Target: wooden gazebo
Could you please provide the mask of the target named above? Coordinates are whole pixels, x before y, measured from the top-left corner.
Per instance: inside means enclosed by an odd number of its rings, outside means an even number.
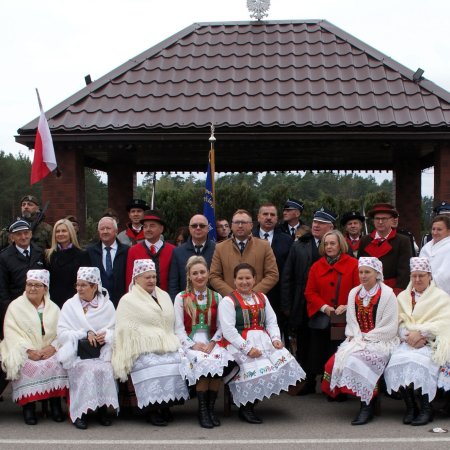
[[[132,59],[79,91],[47,112],[61,177],[49,176],[43,182],[43,200],[50,200],[49,222],[70,213],[85,217],[84,166],[106,171],[108,175],[109,204],[125,216],[125,204],[132,198],[136,171],[205,171],[210,123],[214,123],[216,130],[216,166],[219,171],[392,170],[394,174],[396,206],[400,212],[402,223],[418,235],[420,231],[421,170],[435,166],[435,199],[450,199],[450,93],[326,21],[259,21],[250,22],[194,24]],[[37,124],[37,118],[18,130],[17,142],[33,148]]]

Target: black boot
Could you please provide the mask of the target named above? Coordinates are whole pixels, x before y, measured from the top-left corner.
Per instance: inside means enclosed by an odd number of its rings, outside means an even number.
[[[198,405],[198,417],[199,423],[202,428],[207,428],[209,429],[214,427],[209,414],[208,407],[208,391],[203,392],[197,391]]]
[[[425,425],[433,420],[433,413],[431,405],[429,401],[428,393],[425,395],[421,395],[419,399],[420,404],[420,408],[419,413],[416,418],[412,420],[411,425],[418,426]]]
[[[418,408],[415,400],[415,396],[414,391],[412,387],[408,386],[408,387],[400,389],[400,393],[404,401],[406,406],[406,410],[405,414],[403,418],[403,424],[411,424],[418,414]]]
[[[158,408],[159,409],[155,409],[151,410],[147,417],[147,421],[151,423],[152,425],[157,426],[166,426],[169,424],[168,423],[163,416],[160,409]]]
[[[252,424],[261,424],[262,420],[254,414],[254,404],[249,402],[246,405],[242,406],[240,406],[239,411],[239,418],[242,420]]]
[[[208,391],[208,410],[210,418],[212,423],[214,427],[220,426],[221,423],[217,416],[216,416],[214,408],[217,397],[217,392],[215,391],[210,391],[212,390]]]
[[[107,407],[106,405],[102,405],[104,406],[98,408],[97,412],[98,418],[99,423],[103,426],[108,426],[112,425],[112,421],[111,420],[108,416],[108,412]]]
[[[372,401],[368,404],[364,403],[366,402],[361,402],[360,410],[358,414],[355,418],[351,423],[353,425],[363,425],[368,423],[373,417],[373,401]]]
[[[60,397],[53,397],[55,398],[50,398],[49,402],[50,404],[50,414],[54,422],[62,422],[65,420],[63,412],[61,406],[61,401]]]
[[[23,406],[23,415],[25,424],[30,425],[36,425],[37,423],[36,410],[36,403],[34,402],[29,402]]]
[[[86,414],[82,414],[81,417],[76,419],[74,423],[74,425],[77,429],[86,430],[88,427]]]

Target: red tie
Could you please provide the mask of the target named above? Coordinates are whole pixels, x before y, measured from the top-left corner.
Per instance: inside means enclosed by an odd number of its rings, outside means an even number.
[[[152,255],[155,255],[157,253],[156,248],[156,246],[155,245],[151,245],[150,247],[150,251]]]
[[[415,292],[413,291],[411,291],[412,308],[412,311],[414,311],[414,308],[416,304],[415,296]]]

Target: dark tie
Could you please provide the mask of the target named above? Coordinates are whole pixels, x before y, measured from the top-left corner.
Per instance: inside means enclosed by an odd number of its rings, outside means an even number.
[[[264,233],[264,239],[267,240],[268,240],[269,236],[269,233],[265,232],[267,233]]]
[[[319,248],[321,242],[320,238],[317,242],[317,248]]]
[[[111,254],[111,247],[107,246],[106,248],[105,246],[106,254],[106,272],[108,276],[112,275],[113,271],[112,261]]]
[[[296,230],[293,226],[291,229],[291,235],[292,239],[296,240],[295,239],[296,235]]]
[[[23,251],[24,256],[29,260],[30,258],[29,250],[27,249]]]
[[[243,253],[243,252],[245,248],[245,243],[243,242],[239,242],[240,252],[242,255]]]
[[[200,255],[201,254],[202,246],[203,245],[195,245],[195,251],[196,255]]]

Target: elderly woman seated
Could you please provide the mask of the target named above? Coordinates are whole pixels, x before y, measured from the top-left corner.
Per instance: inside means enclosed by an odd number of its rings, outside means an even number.
[[[397,300],[392,289],[383,283],[383,267],[381,261],[373,257],[361,257],[358,262],[360,285],[352,289],[349,294],[347,310],[346,340],[341,344],[335,355],[331,357],[325,366],[325,372],[322,384],[322,391],[332,397],[336,397],[341,394],[353,394],[361,400],[360,412],[352,422],[352,425],[363,425],[373,418],[373,399],[378,393],[377,384],[388,362],[392,349],[398,345],[399,341],[397,336],[398,324],[398,313]]]
[[[64,303],[58,324],[58,339],[62,344],[58,358],[68,371],[70,390],[70,416],[76,427],[83,430],[87,428],[87,414],[89,410],[94,411],[98,408],[98,418],[101,425],[106,426],[112,425],[107,415],[108,406],[118,409],[117,389],[110,360],[115,320],[115,310],[107,291],[102,288],[99,268],[95,267],[80,267],[77,273],[76,294]]]
[[[450,360],[450,296],[437,287],[431,277],[431,267],[428,259],[415,257],[410,260],[411,280],[406,290],[398,294],[399,316],[399,335],[402,343],[394,350],[385,372],[385,379],[388,392],[400,390],[406,405],[406,412],[403,418],[403,424],[424,425],[432,420],[432,409],[430,403],[435,397],[440,366]],[[416,391],[419,395],[420,409],[416,404]]]
[[[134,261],[131,286],[130,291],[121,298],[117,310],[117,319],[115,333],[115,343],[112,360],[116,377],[125,382],[130,374],[135,391],[138,407],[142,410],[150,405],[148,417],[149,422],[156,426],[166,426],[172,418],[169,408],[174,403],[188,398],[188,390],[180,372],[181,357],[179,351],[180,343],[174,332],[175,317],[173,304],[168,294],[156,286],[157,279],[155,265],[151,259],[139,259]]]
[[[56,422],[64,422],[64,417],[61,407],[60,398],[66,396],[69,384],[66,372],[57,359],[58,342],[56,338],[56,330],[60,311],[57,305],[51,301],[48,294],[49,284],[49,272],[45,270],[29,270],[27,276],[24,294],[16,299],[10,304],[6,313],[4,325],[4,339],[0,345],[2,365],[7,375],[7,379],[12,380],[13,400],[23,407],[24,422],[29,425],[35,425],[37,421],[35,410],[36,406],[36,401],[49,399],[52,419]]]

